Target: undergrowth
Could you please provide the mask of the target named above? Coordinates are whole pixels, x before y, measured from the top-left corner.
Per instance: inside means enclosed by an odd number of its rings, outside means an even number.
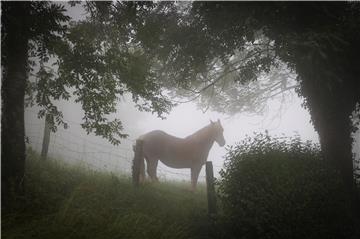
[[[322,157],[319,146],[310,142],[302,142],[298,136],[292,137],[273,137],[267,134],[258,133],[253,137],[248,136],[238,144],[228,149],[225,161],[225,167],[220,173],[221,179],[218,183],[219,187],[218,191],[223,210],[220,216],[220,226],[225,232],[223,238],[234,238],[253,239],[264,238],[273,239],[286,238],[297,239],[304,238],[308,239],[333,238],[360,238],[360,232],[358,222],[358,213],[350,195],[345,189],[338,171],[330,167]]]

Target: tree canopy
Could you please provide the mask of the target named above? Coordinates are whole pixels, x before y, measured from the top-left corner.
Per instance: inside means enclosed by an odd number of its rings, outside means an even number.
[[[229,113],[241,111],[261,112],[263,100],[295,88],[305,100],[304,105],[309,109],[315,129],[319,132],[322,149],[325,155],[343,174],[350,186],[352,181],[352,171],[351,134],[353,127],[350,117],[360,102],[360,69],[357,64],[360,45],[360,5],[356,2],[305,2],[223,2],[85,2],[84,6],[89,15],[84,21],[70,22],[61,4],[45,2],[2,3],[2,64],[4,68],[3,95],[19,99],[4,104],[3,115],[12,113],[5,110],[12,106],[17,109],[19,118],[23,112],[24,84],[29,67],[34,67],[35,61],[29,61],[28,55],[39,58],[39,70],[35,72],[36,80],[27,85],[30,101],[42,107],[40,117],[50,113],[53,129],[59,124],[64,124],[61,114],[53,103],[56,99],[68,99],[73,94],[85,111],[83,127],[88,131],[103,136],[116,145],[125,136],[120,119],[111,120],[111,113],[116,112],[116,104],[125,92],[130,92],[139,109],[153,112],[161,116],[169,111],[174,104],[173,97],[198,98],[201,106]],[[19,122],[20,128],[17,140],[23,139],[23,121]],[[18,86],[10,90],[8,82],[12,82]],[[12,120],[8,117],[2,124],[6,126]],[[299,76],[293,81],[294,72]]]
[[[264,74],[268,74],[275,69],[283,67],[297,74],[297,93],[304,97],[304,105],[309,109],[315,129],[319,132],[322,149],[327,159],[341,171],[345,180],[351,185],[353,180],[352,155],[351,150],[353,125],[350,118],[360,100],[360,82],[358,78],[360,71],[357,65],[360,37],[359,25],[360,19],[360,5],[355,2],[314,3],[270,2],[266,3],[252,2],[197,2],[189,3],[161,2],[157,3],[145,2],[113,2],[104,4],[100,3],[88,3],[87,8],[91,14],[88,23],[80,23],[78,27],[84,24],[100,24],[104,35],[110,37],[105,41],[100,41],[98,45],[115,43],[119,48],[136,52],[145,60],[147,68],[143,77],[155,80],[160,89],[180,89],[184,96],[197,96],[201,101],[209,103],[212,98],[219,100],[217,109],[230,112],[244,109],[236,99],[244,93],[244,84],[258,80]],[[282,81],[275,75],[275,81],[264,89],[281,91],[296,87],[287,80]],[[256,107],[259,103],[249,97]],[[123,28],[127,34],[118,34]],[[251,95],[251,89],[246,91],[247,96]],[[226,84],[232,86],[224,91]]]
[[[172,106],[180,102],[195,100],[205,110],[209,108],[226,113],[236,113],[240,112],[263,113],[266,100],[277,95],[284,95],[286,90],[295,88],[297,84],[291,79],[295,75],[275,54],[273,41],[257,31],[258,39],[252,37],[252,41],[244,37],[227,39],[233,44],[221,40],[213,30],[208,32],[203,30],[207,28],[199,18],[196,8],[189,3],[162,2],[158,3],[146,2],[87,2],[84,6],[89,14],[86,20],[71,24],[70,31],[56,47],[58,73],[50,74],[51,70],[40,72],[53,79],[40,81],[32,85],[37,92],[36,102],[41,105],[52,105],[50,99],[41,104],[43,93],[55,99],[61,98],[68,99],[70,90],[76,97],[76,101],[81,103],[85,112],[83,127],[90,133],[94,128],[96,133],[104,136],[114,143],[119,143],[119,138],[127,136],[121,133],[122,127],[120,119],[108,123],[106,115],[115,112],[117,99],[126,92],[130,92],[139,109],[156,113],[161,117],[170,110]],[[59,84],[52,84],[48,82],[62,82]],[[257,77],[263,81],[254,81]],[[270,73],[270,77],[263,76]]]

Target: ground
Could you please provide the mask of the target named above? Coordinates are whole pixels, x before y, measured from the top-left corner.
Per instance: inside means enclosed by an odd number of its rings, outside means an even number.
[[[207,204],[204,184],[200,185],[195,193],[190,192],[188,183],[172,182],[164,182],[152,184],[147,184],[138,188],[134,188],[129,177],[100,172],[91,171],[78,167],[70,166],[53,159],[46,161],[40,161],[36,153],[29,151],[27,162],[26,187],[25,196],[14,198],[14,212],[2,214],[2,238],[103,238],[209,238],[212,234],[210,230],[210,222],[207,215]]]

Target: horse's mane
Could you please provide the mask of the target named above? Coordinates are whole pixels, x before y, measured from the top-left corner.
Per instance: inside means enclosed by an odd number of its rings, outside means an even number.
[[[197,138],[202,139],[205,137],[209,138],[211,130],[210,129],[212,126],[212,124],[210,124],[198,130],[194,133],[186,137],[185,139]]]

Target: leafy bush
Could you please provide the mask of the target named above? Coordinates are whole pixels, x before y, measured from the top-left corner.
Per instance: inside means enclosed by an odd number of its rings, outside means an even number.
[[[355,214],[351,210],[350,197],[344,193],[343,186],[336,171],[329,168],[322,159],[319,146],[310,142],[302,143],[298,135],[292,138],[280,138],[272,137],[266,134],[257,133],[253,138],[248,136],[245,140],[234,146],[228,148],[225,163],[225,168],[220,172],[221,178],[218,183],[223,212],[220,221],[221,227],[225,227],[226,238],[234,237],[239,238],[354,238],[358,235],[354,223]]]

